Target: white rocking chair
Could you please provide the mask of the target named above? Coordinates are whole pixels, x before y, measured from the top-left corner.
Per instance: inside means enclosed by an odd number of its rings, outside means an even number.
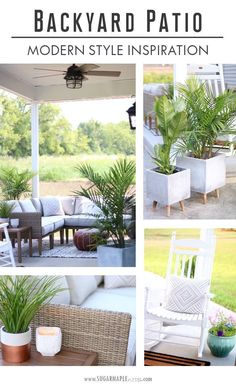
[[[150,293],[147,287],[146,306],[146,318],[150,321],[155,321],[155,330],[151,330],[152,334],[152,341],[154,337],[157,342],[165,342],[177,344],[186,344],[186,342],[173,340],[169,337],[166,341],[165,336],[173,336],[193,338],[199,339],[198,350],[198,357],[202,357],[208,318],[208,306],[210,295],[209,293],[215,248],[215,237],[210,230],[201,235],[201,240],[189,239],[176,240],[175,232],[172,236],[168,264],[166,279],[166,286],[164,292],[163,303],[150,307],[148,298]],[[184,325],[195,326],[200,329],[200,334],[198,337],[176,332],[175,330],[177,325]],[[169,328],[165,326],[174,326]]]
[[[10,238],[8,233],[7,226],[8,228],[8,223],[0,223],[0,228],[2,228],[4,232],[5,237],[6,238],[1,241],[0,242],[0,267],[4,267],[9,266],[16,267],[15,262],[13,254],[12,246]]]

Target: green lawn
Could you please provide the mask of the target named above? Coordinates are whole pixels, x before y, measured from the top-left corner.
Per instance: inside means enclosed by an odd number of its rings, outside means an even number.
[[[236,312],[236,232],[217,229],[216,234],[217,238],[216,251],[212,280],[211,292],[215,295],[214,301]],[[165,277],[170,243],[170,237],[173,229],[145,229],[145,270],[153,272]],[[191,237],[199,235],[199,230],[193,229],[176,229],[177,237]]]
[[[91,155],[84,154],[79,156],[40,156],[40,181],[61,181],[78,180],[80,177],[79,172],[75,170],[75,166],[79,165],[83,162],[88,162],[98,171],[104,171],[108,169],[117,159],[122,157],[122,155],[100,155],[95,154]],[[1,167],[10,166],[16,166],[20,169],[31,168],[31,157],[16,159],[9,157],[0,157],[0,163]],[[134,156],[127,158],[134,159]]]
[[[173,74],[171,73],[164,73],[148,72],[144,72],[144,84],[149,83],[172,83],[173,81]]]

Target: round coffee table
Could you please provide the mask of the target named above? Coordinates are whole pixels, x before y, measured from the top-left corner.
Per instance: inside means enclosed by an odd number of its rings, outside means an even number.
[[[74,237],[74,244],[77,248],[78,250],[85,251],[96,251],[97,247],[97,239],[100,233],[98,229],[94,228],[88,228],[84,229],[80,229],[75,232]]]

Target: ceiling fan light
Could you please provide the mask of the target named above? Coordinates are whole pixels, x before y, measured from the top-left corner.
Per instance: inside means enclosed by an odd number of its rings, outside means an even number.
[[[82,84],[83,76],[79,74],[73,75],[69,75],[67,74],[64,78],[66,81],[66,87],[70,89],[78,89],[82,88]]]

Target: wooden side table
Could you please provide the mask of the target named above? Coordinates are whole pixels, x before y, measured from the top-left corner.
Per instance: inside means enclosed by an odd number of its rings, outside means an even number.
[[[28,239],[29,243],[29,256],[32,256],[32,228],[30,227],[24,226],[26,227],[16,227],[18,228],[8,227],[8,229],[9,237],[14,241],[16,238],[17,242],[18,262],[20,263],[22,262],[21,243],[22,239]],[[0,240],[2,240],[3,235],[3,231],[1,228],[0,230]]]
[[[90,352],[88,351],[63,348],[58,354],[52,357],[43,357],[40,353],[36,351],[35,345],[31,345],[31,356],[29,360],[22,363],[16,364],[10,363],[3,361],[1,351],[0,354],[0,366],[93,366],[97,365],[98,361],[98,354],[94,352]]]

